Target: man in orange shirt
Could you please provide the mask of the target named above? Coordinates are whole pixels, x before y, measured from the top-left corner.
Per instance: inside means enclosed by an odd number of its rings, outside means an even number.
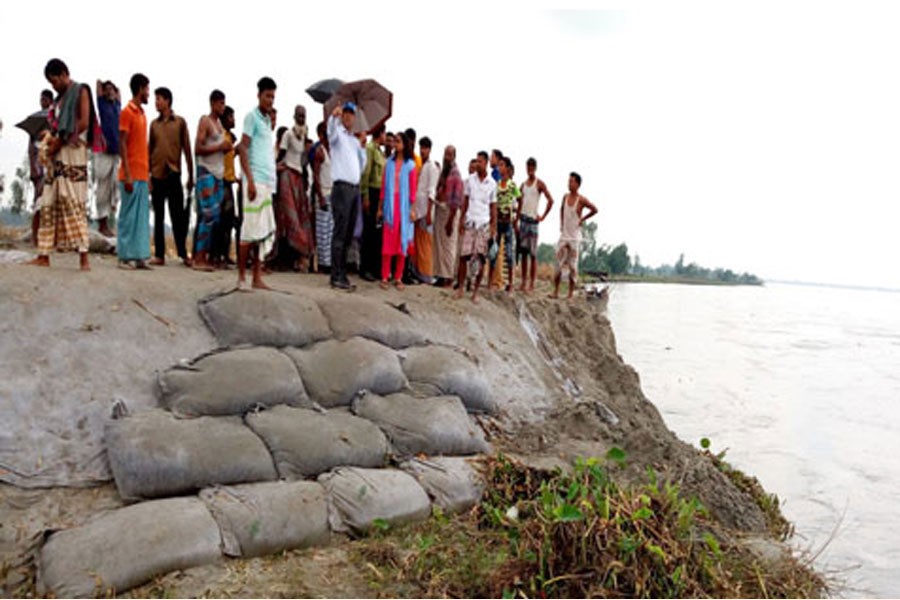
[[[121,111],[119,123],[121,163],[119,175],[121,201],[117,231],[117,251],[120,269],[150,269],[146,262],[150,256],[149,219],[149,154],[146,116],[142,107],[149,101],[149,79],[138,72],[131,77],[130,86],[133,97]]]

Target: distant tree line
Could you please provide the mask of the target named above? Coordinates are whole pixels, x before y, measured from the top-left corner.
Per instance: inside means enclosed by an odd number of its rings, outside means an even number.
[[[588,223],[583,230],[579,269],[584,274],[604,273],[619,276],[629,275],[638,278],[679,279],[745,285],[762,285],[762,281],[755,275],[748,273],[736,273],[730,269],[717,268],[713,269],[702,267],[693,262],[685,265],[683,253],[674,265],[665,264],[654,268],[641,264],[639,256],[631,257],[625,242],[615,246],[597,243],[597,223]],[[555,245],[543,243],[538,248],[538,261],[542,263],[553,264],[555,260]]]

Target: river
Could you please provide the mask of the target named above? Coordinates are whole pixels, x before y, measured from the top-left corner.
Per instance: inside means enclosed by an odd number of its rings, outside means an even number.
[[[682,439],[697,446],[702,436],[711,439],[713,452],[727,449],[726,461],[759,478],[767,490],[780,496],[784,515],[796,525],[795,545],[815,551],[829,543],[815,564],[823,571],[834,571],[845,587],[836,593],[848,596],[896,597],[900,592],[900,512],[896,504],[900,491],[900,292],[770,283],[763,287],[728,287],[663,284],[614,284],[608,310],[621,356],[639,372],[644,393],[658,407],[669,427]]]

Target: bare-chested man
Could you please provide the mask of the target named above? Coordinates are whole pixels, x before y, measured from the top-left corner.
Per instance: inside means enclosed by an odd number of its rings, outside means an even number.
[[[569,286],[567,298],[572,299],[576,284],[582,225],[597,213],[597,208],[586,198],[579,193],[582,180],[578,173],[572,172],[569,177],[568,188],[568,193],[564,196],[561,209],[561,232],[556,254],[557,262],[557,268],[554,280],[554,291],[550,298],[558,298],[561,279],[564,271],[568,271],[568,278]]]
[[[521,275],[522,281],[518,290],[526,293],[533,292],[536,274],[539,223],[546,219],[552,208],[554,201],[545,183],[536,176],[537,161],[533,158],[529,158],[526,163],[526,167],[528,178],[520,187],[521,195],[518,200],[519,225],[516,233],[517,243],[517,252],[521,262]],[[539,203],[541,193],[547,198],[547,203],[543,213],[539,215]]]

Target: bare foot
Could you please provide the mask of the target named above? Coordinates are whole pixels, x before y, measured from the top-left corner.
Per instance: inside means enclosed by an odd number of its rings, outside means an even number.
[[[156,266],[164,266],[165,264],[165,259],[163,258],[153,257],[149,262],[151,265]]]
[[[265,284],[261,278],[253,281],[252,286],[252,288],[256,289],[267,290],[273,289],[266,284]]]
[[[387,281],[383,281],[379,282],[379,287],[383,290],[387,290],[389,289],[389,285]]]
[[[205,272],[214,272],[215,268],[207,262],[198,260],[193,263],[192,268],[193,270]]]
[[[50,267],[50,262],[48,256],[39,256],[24,264],[29,265],[43,267]]]
[[[405,284],[404,286],[403,282],[398,280],[399,281],[396,281],[395,285],[398,291],[403,291],[405,288]]]
[[[458,300],[462,298],[464,294],[464,291],[463,286],[460,286],[453,295],[453,300]]]
[[[471,298],[472,303],[475,304],[479,304],[479,301],[477,297],[477,294],[473,294]]]
[[[548,298],[553,299],[558,299],[559,297],[558,293],[552,293],[548,295]]]
[[[525,293],[527,292],[527,288],[524,283],[517,288],[515,289],[519,292]]]
[[[239,279],[236,289],[239,292],[248,293],[252,292],[252,288],[251,290],[244,279]]]

